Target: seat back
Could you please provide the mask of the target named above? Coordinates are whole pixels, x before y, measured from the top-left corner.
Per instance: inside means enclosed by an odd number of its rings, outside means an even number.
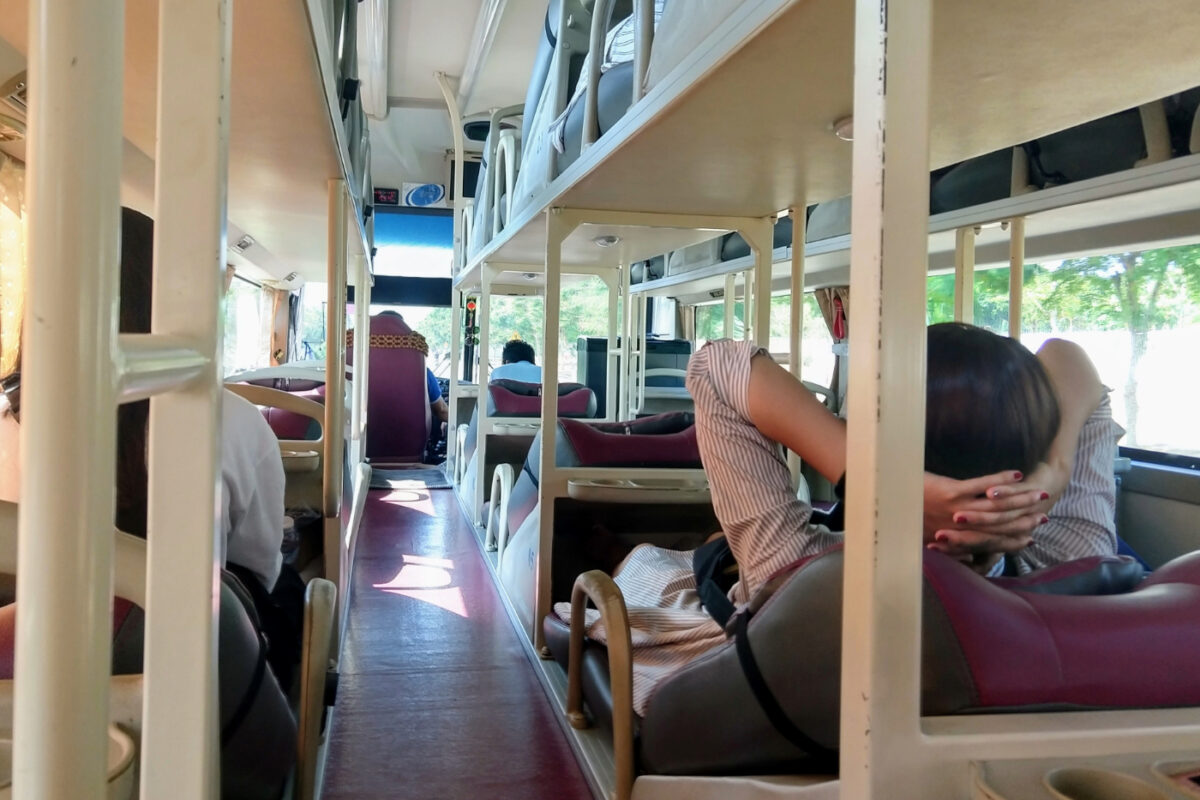
[[[368,425],[366,454],[369,459],[380,462],[421,462],[431,427],[431,416],[426,377],[425,359],[428,354],[428,347],[423,336],[412,331],[399,315],[385,312],[371,317],[368,344],[370,378],[367,397]],[[353,364],[355,355],[354,332],[350,330],[347,334],[347,364]]]
[[[671,412],[625,422],[595,423],[566,419],[559,420],[559,434],[556,445],[557,466],[570,467],[582,466],[646,468],[702,468],[694,424],[694,415],[686,412]],[[529,454],[513,489],[508,508],[508,530],[516,532],[537,505],[540,476],[540,430],[529,449]]]
[[[315,420],[309,415],[276,406],[265,406],[261,408],[264,417],[278,438],[282,440],[316,440],[321,438],[321,423]],[[293,396],[323,404],[325,399],[325,384],[319,381],[303,379],[277,379],[265,378],[240,381],[236,384],[227,384],[229,388],[237,393],[233,386],[243,384],[281,391]]]
[[[523,382],[505,379],[495,379],[488,384],[487,411],[488,416],[509,417],[541,417],[541,406],[542,384]],[[558,413],[561,418],[595,418],[597,410],[596,394],[588,387],[578,383],[560,383],[558,387]]]

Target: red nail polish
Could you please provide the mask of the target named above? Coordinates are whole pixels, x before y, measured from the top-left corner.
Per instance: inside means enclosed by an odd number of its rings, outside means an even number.
[[[1014,480],[1019,481],[1023,480],[1023,474],[1019,471],[1013,472]]]
[[[1043,491],[1040,496],[1040,499],[1044,501],[1045,500],[1049,499],[1049,497],[1050,497],[1048,493]]]
[[[934,537],[935,541],[941,543],[945,543],[949,541],[949,538],[946,534],[938,532]]]
[[[1049,517],[1044,515],[1043,515],[1039,523],[1040,524],[1045,524],[1049,522]]]
[[[966,520],[964,516],[960,514],[955,514],[952,521],[956,524],[965,524]]]

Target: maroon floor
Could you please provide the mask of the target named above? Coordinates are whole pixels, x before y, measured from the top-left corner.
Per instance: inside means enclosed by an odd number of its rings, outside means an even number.
[[[432,800],[574,798],[591,797],[563,733],[506,614],[482,557],[451,490],[372,490],[369,495],[359,542],[336,712],[333,719],[323,795],[325,799],[417,798]]]

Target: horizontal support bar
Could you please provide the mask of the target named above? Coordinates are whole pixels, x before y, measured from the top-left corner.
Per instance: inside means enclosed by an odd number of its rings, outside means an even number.
[[[1177,708],[1026,714],[969,715],[949,717],[928,717],[921,720],[925,746],[936,752],[939,759],[974,758],[992,760],[1093,756],[1114,753],[1151,752],[1200,748],[1200,725],[1195,708]]]
[[[145,399],[154,395],[181,388],[201,375],[213,359],[201,353],[185,338],[153,334],[123,334],[118,337],[119,362],[118,402],[125,403]]]

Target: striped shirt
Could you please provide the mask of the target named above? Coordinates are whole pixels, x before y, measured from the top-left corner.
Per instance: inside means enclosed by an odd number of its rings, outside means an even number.
[[[695,401],[697,438],[716,513],[739,565],[740,581],[729,592],[734,604],[745,604],[773,573],[799,559],[841,543],[843,534],[809,523],[811,508],[796,497],[780,446],[757,430],[749,418],[748,391],[752,357],[766,351],[749,342],[722,341],[707,344],[689,362],[687,386]],[[692,551],[675,551],[639,544],[616,570],[614,579],[624,595],[630,620],[634,665],[634,711],[643,714],[655,686],[691,660],[725,641],[724,630],[702,609],[693,578]],[[1050,512],[1051,522],[1036,529],[1035,543],[1016,556],[1019,572],[1086,556],[1116,553],[1115,484],[1112,471],[1116,440],[1124,431],[1113,421],[1107,396],[1085,425],[1080,440],[1070,487]],[[588,611],[588,636],[603,643],[606,636],[597,611]],[[569,620],[569,603],[560,603],[554,608],[561,618]]]

